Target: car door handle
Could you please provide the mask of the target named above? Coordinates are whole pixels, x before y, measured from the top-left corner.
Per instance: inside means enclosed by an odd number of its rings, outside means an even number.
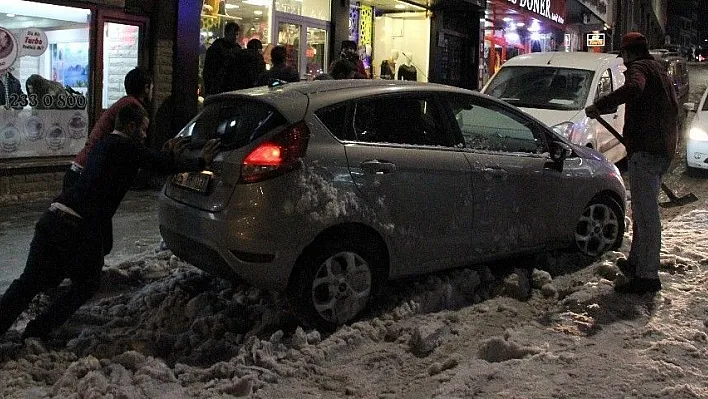
[[[391,173],[396,171],[396,165],[391,162],[375,160],[366,160],[360,164],[365,173],[374,174],[378,175]]]
[[[500,178],[504,178],[508,176],[508,172],[504,169],[500,168],[486,167],[482,169],[485,174],[493,175],[492,176]]]

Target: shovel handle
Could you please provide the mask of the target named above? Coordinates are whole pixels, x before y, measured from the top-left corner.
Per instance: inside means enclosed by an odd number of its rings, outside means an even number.
[[[697,200],[694,194],[690,193],[682,197],[678,197],[666,184],[662,182],[661,184],[661,188],[669,199],[670,203],[674,203],[676,205],[684,205],[681,203],[687,203],[692,202]],[[608,130],[614,136],[618,139],[621,144],[625,144],[622,136],[605,120],[600,116],[597,117],[598,122]]]
[[[624,145],[624,140],[620,133],[601,116],[599,116],[596,118],[599,123],[604,127],[614,136],[618,139],[620,143]]]

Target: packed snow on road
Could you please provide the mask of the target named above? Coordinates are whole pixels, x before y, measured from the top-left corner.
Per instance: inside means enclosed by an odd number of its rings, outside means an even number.
[[[657,296],[615,295],[612,281],[622,277],[613,262],[630,248],[631,231],[625,235],[623,247],[592,263],[582,257],[562,252],[500,264],[462,269],[391,283],[386,293],[361,320],[332,333],[300,326],[277,295],[212,277],[179,260],[168,251],[148,252],[105,266],[101,292],[48,340],[20,340],[19,332],[49,296],[40,297],[0,342],[0,398],[60,397],[65,398],[203,398],[226,397],[279,398],[435,398],[648,397],[693,398],[708,397],[708,239],[708,211],[697,209],[664,223],[661,278],[664,288]]]

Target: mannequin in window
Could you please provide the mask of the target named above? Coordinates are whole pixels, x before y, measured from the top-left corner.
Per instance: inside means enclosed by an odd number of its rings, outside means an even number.
[[[404,58],[404,64],[399,66],[398,71],[398,80],[402,80],[417,81],[417,70],[413,62],[412,58],[412,54],[403,52],[402,54]]]
[[[399,57],[399,50],[392,50],[388,59],[384,60],[381,64],[380,77],[382,79],[391,80],[395,79],[396,63]]]

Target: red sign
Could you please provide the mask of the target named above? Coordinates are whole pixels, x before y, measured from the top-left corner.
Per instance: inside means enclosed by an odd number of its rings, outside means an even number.
[[[314,58],[316,53],[316,51],[314,48],[310,47],[308,47],[305,53],[307,58]]]

